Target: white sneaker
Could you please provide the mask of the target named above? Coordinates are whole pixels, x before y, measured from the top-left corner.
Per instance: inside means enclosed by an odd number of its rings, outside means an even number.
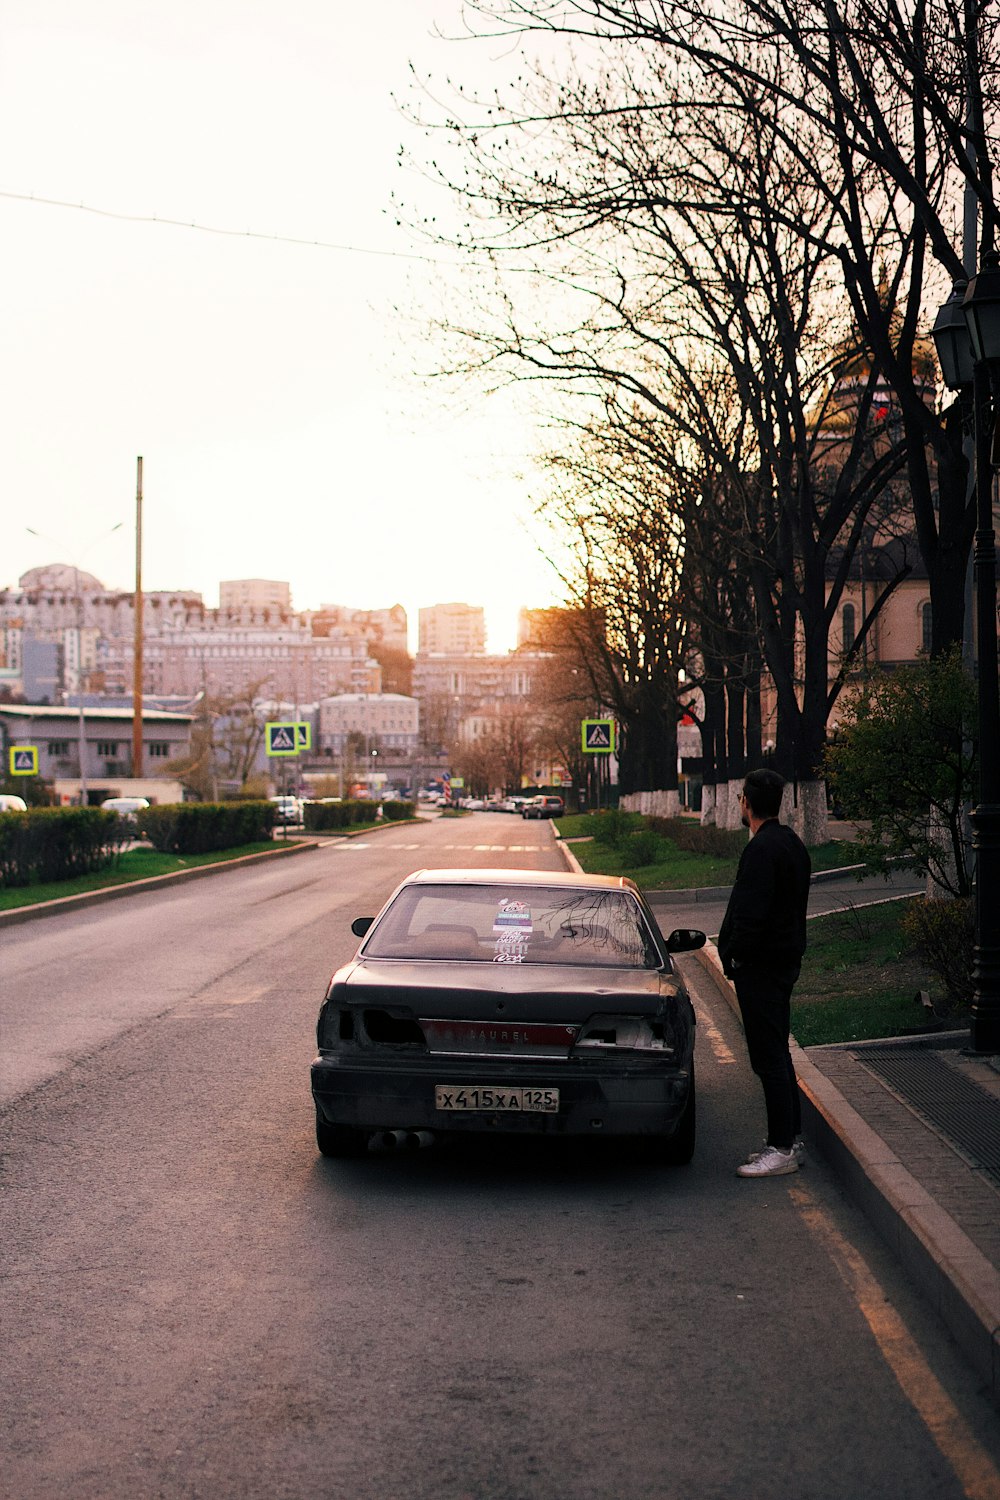
[[[806,1162],[806,1146],[803,1138],[799,1137],[793,1143],[792,1152],[801,1167]],[[746,1159],[748,1163],[756,1160],[770,1148],[766,1140],[760,1150],[749,1153]]]
[[[737,1174],[743,1177],[766,1177],[791,1174],[799,1170],[800,1163],[793,1148],[785,1151],[769,1146],[737,1168]]]

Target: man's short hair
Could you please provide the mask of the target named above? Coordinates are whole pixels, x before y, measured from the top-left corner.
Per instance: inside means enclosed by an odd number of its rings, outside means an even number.
[[[773,770],[763,768],[749,772],[745,779],[743,790],[747,804],[756,817],[764,819],[777,817],[780,811],[785,783],[785,779]]]

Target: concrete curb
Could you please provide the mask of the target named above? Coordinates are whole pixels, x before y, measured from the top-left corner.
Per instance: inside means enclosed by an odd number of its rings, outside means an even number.
[[[0,912],[0,927],[10,926],[63,912],[87,907],[123,897],[150,891],[179,882],[192,880],[268,860],[284,857],[318,848],[318,843],[300,840],[290,844],[277,844],[273,850],[266,850],[232,860],[207,864],[183,870],[55,899],[48,901]]]
[[[406,826],[424,820],[408,819],[388,820],[371,828],[360,830],[324,830],[309,839],[299,837],[292,843],[276,842],[274,848],[231,860],[218,862],[87,892],[0,912],[0,928],[150,890],[181,881],[190,880],[278,857],[287,856],[318,848],[329,839],[360,837],[389,828]]]
[[[844,1098],[833,1082],[818,1069],[792,1038],[790,1049],[801,1093],[804,1130],[834,1171],[851,1199],[864,1213],[954,1338],[1000,1409],[1000,1274],[949,1215],[931,1197],[878,1134]],[[695,954],[739,1019],[739,1008],[734,986],[723,974],[716,945],[709,943]]]

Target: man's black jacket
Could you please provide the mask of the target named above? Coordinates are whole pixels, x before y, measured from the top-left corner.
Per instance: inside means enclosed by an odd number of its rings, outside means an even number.
[[[810,885],[811,863],[807,849],[793,830],[770,818],[760,826],[741,854],[736,878],[718,938],[718,949],[725,973],[732,979],[734,972],[745,965],[796,975],[806,946],[806,912]]]

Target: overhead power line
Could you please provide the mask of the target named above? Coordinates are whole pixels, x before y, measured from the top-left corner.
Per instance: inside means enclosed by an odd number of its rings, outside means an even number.
[[[0,189],[0,197],[8,199],[74,210],[105,218],[134,223],[143,223],[175,227],[219,236],[268,241],[305,247],[340,251],[346,253],[415,260],[433,264],[442,264],[439,258],[419,253],[381,249],[252,230],[237,230],[154,215],[133,214],[97,207],[80,202],[54,199],[33,194],[24,194]]]

